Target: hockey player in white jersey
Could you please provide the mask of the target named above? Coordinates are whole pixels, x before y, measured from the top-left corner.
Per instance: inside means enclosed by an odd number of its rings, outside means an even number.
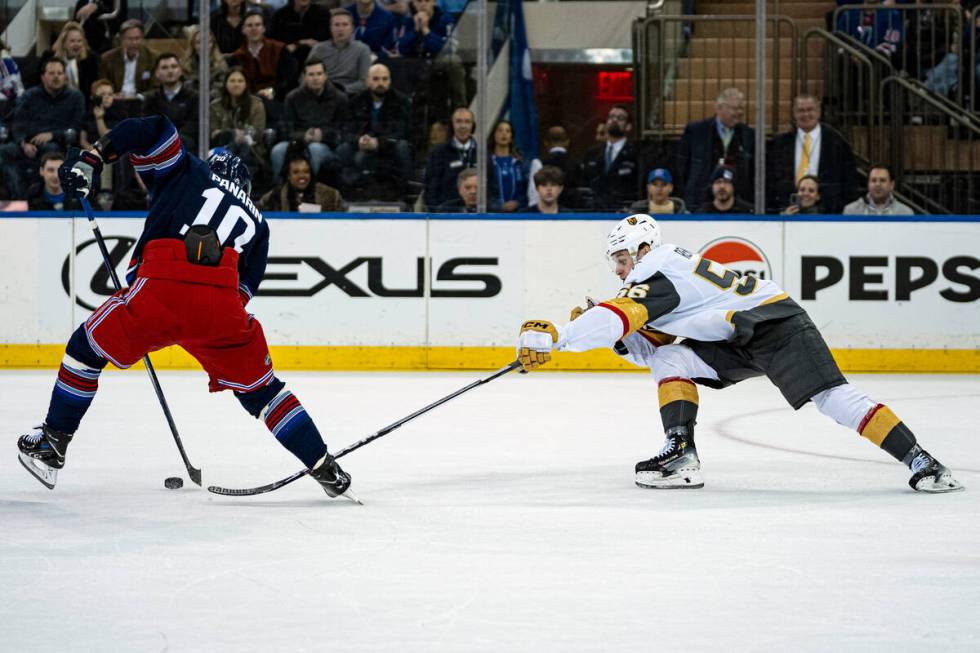
[[[662,244],[658,223],[646,214],[636,214],[623,219],[608,236],[607,258],[624,285],[616,298],[572,312],[572,321],[560,328],[545,320],[527,320],[521,327],[517,350],[524,369],[533,369],[549,361],[552,350],[577,352],[609,347],[638,365],[650,367],[657,384],[660,409],[666,440],[658,455],[635,465],[635,484],[645,488],[701,488],[703,481],[693,435],[699,399],[696,383],[720,389],[751,377],[766,375],[795,410],[812,400],[820,411],[860,434],[912,469],[909,484],[914,490],[937,493],[963,489],[948,470],[918,444],[915,435],[888,407],[867,397],[844,379],[823,338],[806,312],[772,281],[738,275],[723,266],[674,245]],[[671,344],[675,337],[685,338],[678,344]]]

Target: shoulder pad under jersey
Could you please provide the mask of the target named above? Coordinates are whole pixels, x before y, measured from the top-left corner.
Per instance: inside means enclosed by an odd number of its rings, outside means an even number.
[[[648,279],[661,270],[665,262],[674,250],[676,246],[668,244],[663,244],[658,247],[653,249],[644,256],[641,260],[631,271],[625,280],[625,284],[637,283]]]

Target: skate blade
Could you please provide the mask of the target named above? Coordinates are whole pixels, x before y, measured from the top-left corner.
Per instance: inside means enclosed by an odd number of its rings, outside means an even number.
[[[364,505],[362,501],[354,495],[348,490],[344,493],[338,496],[337,498],[342,498],[362,506]]]
[[[938,479],[930,478],[922,478],[916,485],[914,489],[919,492],[930,493],[947,493],[965,490],[965,486],[960,483],[947,474]]]
[[[21,452],[18,455],[18,460],[25,469],[41,483],[50,490],[54,489],[57,481],[58,469],[53,468]]]
[[[638,487],[646,489],[699,489],[704,487],[703,477],[700,470],[680,470],[677,472],[665,477],[653,472],[640,472],[635,474],[635,483]]]

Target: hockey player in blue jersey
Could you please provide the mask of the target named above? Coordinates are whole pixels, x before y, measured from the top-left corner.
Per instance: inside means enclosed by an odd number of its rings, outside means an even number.
[[[268,224],[249,198],[250,181],[247,167],[235,156],[225,152],[213,154],[206,163],[186,151],[173,124],[163,116],[127,119],[108,132],[92,149],[67,158],[59,173],[67,196],[87,196],[104,166],[127,154],[149,194],[150,209],[126,276],[129,285],[102,304],[70,337],[43,424],[19,439],[20,460],[27,470],[52,490],[64,465],[67,448],[96,393],[99,376],[109,361],[124,370],[148,353],[176,343],[191,354],[210,375],[210,391],[232,390],[246,411],[263,421],[281,444],[303,462],[330,497],[345,493],[351,480],[331,456],[314,423],[297,398],[276,378],[261,324],[244,309],[260,285],[266,265],[269,234]]]

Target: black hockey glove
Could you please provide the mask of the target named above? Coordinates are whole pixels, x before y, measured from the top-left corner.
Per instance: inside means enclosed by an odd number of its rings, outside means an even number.
[[[71,148],[64,163],[59,167],[59,179],[66,198],[75,198],[88,197],[93,185],[94,178],[101,174],[103,166],[102,161],[97,154],[89,151],[81,151],[77,148]]]

